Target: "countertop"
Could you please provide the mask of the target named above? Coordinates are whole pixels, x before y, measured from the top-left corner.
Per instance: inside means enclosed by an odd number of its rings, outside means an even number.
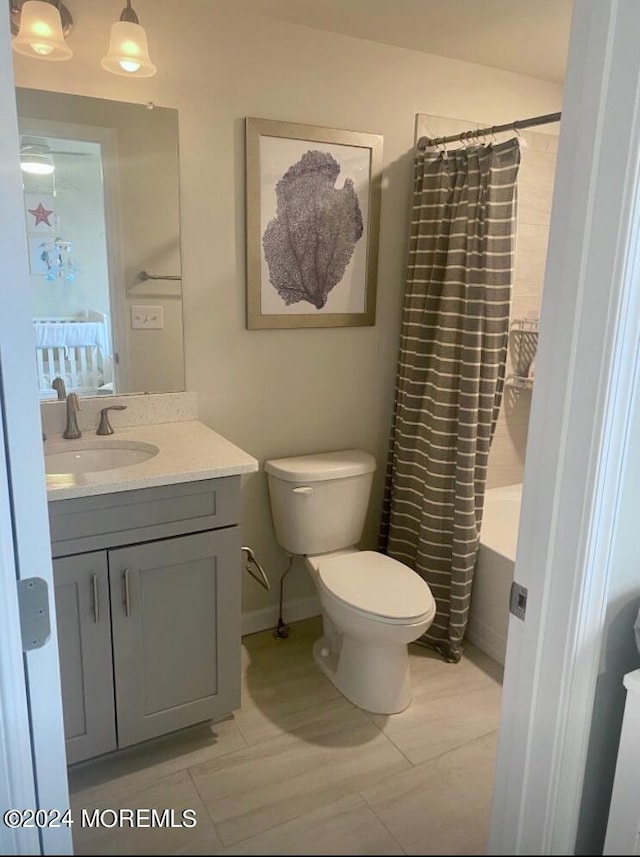
[[[258,470],[257,460],[199,421],[182,421],[117,429],[114,435],[107,437],[97,437],[95,432],[85,432],[79,440],[65,440],[59,435],[50,435],[44,445],[45,449],[66,444],[70,447],[98,440],[116,443],[120,441],[149,443],[159,447],[159,453],[146,461],[125,467],[82,474],[47,474],[47,499],[51,501],[112,493],[150,487],[250,473]]]

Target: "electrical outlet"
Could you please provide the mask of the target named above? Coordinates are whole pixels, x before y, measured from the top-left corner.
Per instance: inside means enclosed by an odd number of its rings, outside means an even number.
[[[131,325],[132,329],[163,329],[164,325],[163,320],[163,308],[160,306],[131,306]]]

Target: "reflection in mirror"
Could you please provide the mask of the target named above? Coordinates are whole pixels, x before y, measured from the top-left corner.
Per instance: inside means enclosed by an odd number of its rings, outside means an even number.
[[[116,393],[183,391],[184,376],[176,110],[17,88],[20,146],[38,377],[41,398],[54,398],[53,378],[62,377],[68,390],[92,396]]]

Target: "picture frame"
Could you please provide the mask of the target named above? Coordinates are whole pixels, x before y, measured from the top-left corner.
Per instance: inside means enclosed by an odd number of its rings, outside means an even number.
[[[382,135],[246,117],[247,288],[247,329],[334,327],[375,325],[375,319],[383,148]]]

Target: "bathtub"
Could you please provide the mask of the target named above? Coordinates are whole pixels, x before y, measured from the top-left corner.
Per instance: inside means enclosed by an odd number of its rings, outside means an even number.
[[[518,533],[522,488],[521,483],[486,490],[479,549],[472,587],[470,612],[466,635],[466,639],[503,665],[505,660],[509,612],[509,597],[514,568]]]

